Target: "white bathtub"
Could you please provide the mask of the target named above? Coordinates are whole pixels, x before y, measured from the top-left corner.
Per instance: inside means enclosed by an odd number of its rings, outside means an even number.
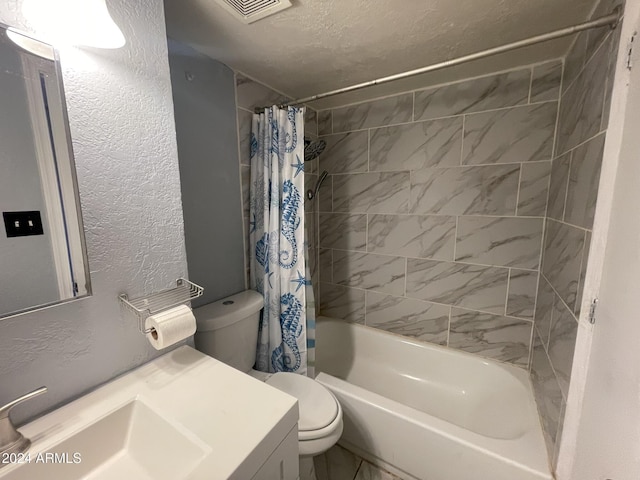
[[[317,323],[316,340],[316,367],[319,373],[316,379],[332,390],[342,404],[344,415],[344,433],[340,443],[352,451],[406,479],[433,480],[530,480],[551,479],[545,446],[529,379],[525,370],[438,346],[425,344],[381,331],[320,316]]]

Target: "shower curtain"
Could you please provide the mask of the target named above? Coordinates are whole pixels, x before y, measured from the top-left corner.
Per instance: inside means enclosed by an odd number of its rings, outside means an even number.
[[[309,283],[305,259],[304,212],[304,109],[290,107],[282,109],[275,106],[267,109],[261,114],[254,114],[252,122],[251,145],[250,234],[250,276],[251,288],[263,294],[265,303],[260,322],[257,351],[256,369],[263,371],[307,373],[307,290]]]

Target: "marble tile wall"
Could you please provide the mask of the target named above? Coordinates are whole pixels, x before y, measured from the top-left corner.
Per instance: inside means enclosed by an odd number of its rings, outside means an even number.
[[[543,233],[563,64],[558,60],[503,73],[318,112],[318,131],[328,146],[320,160],[319,170],[331,173],[320,192],[320,313],[525,367],[529,365],[535,304],[543,243]]]
[[[250,185],[251,181],[250,166],[250,137],[252,118],[255,108],[272,105],[287,100],[286,96],[272,89],[237,72],[236,77],[236,98],[241,179],[241,191],[243,204],[245,247],[246,286],[249,287],[249,235]],[[305,228],[309,247],[308,254],[308,260],[312,276],[312,281],[316,300],[319,295],[319,249],[318,202],[308,202],[305,197]],[[317,112],[308,107],[305,116],[305,135],[315,141],[318,137],[318,119]],[[314,187],[318,179],[318,159],[305,163],[305,191]]]
[[[568,391],[607,125],[619,32],[600,29],[580,33],[566,58],[508,72],[318,112],[309,109],[305,123],[307,136],[324,138],[328,145],[320,159],[308,164],[306,183],[311,187],[324,169],[330,173],[316,202],[305,204],[314,282],[320,313],[529,368],[550,456],[555,464]],[[254,107],[277,103],[283,95],[238,74],[236,92],[245,225],[248,230],[248,186],[250,181],[248,134]],[[330,475],[328,452],[323,458],[318,478],[355,478],[365,462],[355,457],[351,476]],[[593,16],[609,11],[619,0],[602,0]],[[336,457],[354,457],[341,448]],[[367,478],[368,466],[360,476]]]
[[[534,344],[531,363],[531,377],[550,458],[555,469],[570,379],[576,338],[579,326],[583,286],[589,251],[608,116],[610,95],[618,43],[619,31],[598,29],[580,33],[566,58],[562,84],[554,158],[551,163],[551,173],[543,248],[543,254],[534,321]],[[604,0],[593,15],[598,16],[610,11],[618,2],[614,0]]]

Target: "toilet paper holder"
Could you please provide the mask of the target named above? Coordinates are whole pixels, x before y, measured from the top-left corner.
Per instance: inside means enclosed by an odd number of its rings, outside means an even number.
[[[188,302],[203,295],[204,288],[183,278],[179,278],[176,282],[176,287],[145,296],[133,299],[129,299],[127,294],[122,293],[118,296],[122,312],[124,316],[134,317],[138,324],[138,328],[142,334],[151,333],[152,329],[145,328],[146,320],[148,317]]]

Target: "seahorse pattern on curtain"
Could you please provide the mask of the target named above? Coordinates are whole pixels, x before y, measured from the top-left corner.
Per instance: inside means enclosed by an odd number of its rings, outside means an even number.
[[[307,349],[307,370],[306,375],[311,378],[315,378],[315,332],[316,324],[315,301],[315,297],[311,280],[311,275],[308,256],[309,252],[309,240],[306,236],[305,249],[306,275],[307,279],[306,290],[306,305]],[[308,235],[308,230],[305,228],[305,235]]]
[[[284,371],[305,374],[307,370],[306,301],[307,280],[304,248],[304,206],[303,202],[304,180],[304,109],[289,107],[283,110],[275,106],[264,110],[263,114],[254,114],[252,121],[251,146],[250,233],[250,276],[251,288],[263,294],[265,301],[259,328],[256,367],[260,371],[273,372]]]

